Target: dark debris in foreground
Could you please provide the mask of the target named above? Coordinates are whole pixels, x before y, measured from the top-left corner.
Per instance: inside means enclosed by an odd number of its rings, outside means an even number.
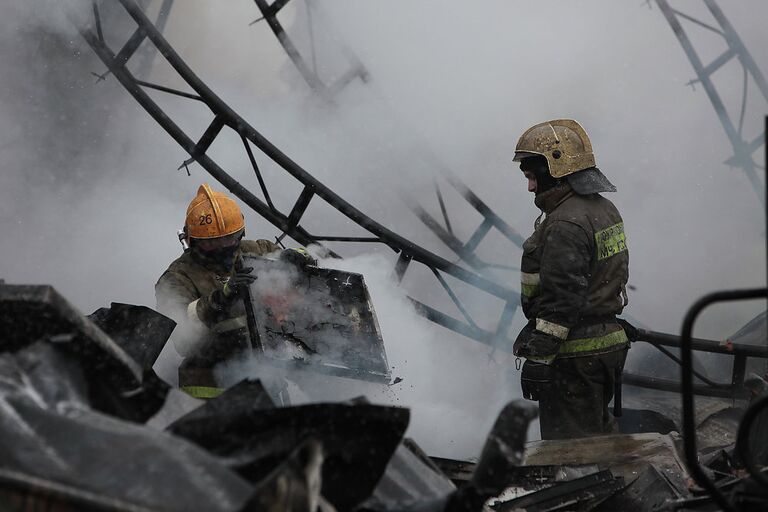
[[[412,511],[497,511],[614,510],[628,511],[715,510],[707,495],[692,487],[679,457],[676,434],[638,433],[564,442],[546,441],[526,444],[526,432],[537,411],[529,402],[511,402],[500,412],[476,464],[428,457],[412,440],[402,438],[410,421],[408,409],[370,404],[365,399],[279,408],[258,380],[245,380],[161,429],[148,421],[182,398],[155,375],[151,366],[174,328],[170,320],[145,307],[115,304],[85,318],[49,286],[0,286],[0,510],[103,511]],[[727,446],[701,458],[740,510],[766,510],[768,493],[742,471]]]

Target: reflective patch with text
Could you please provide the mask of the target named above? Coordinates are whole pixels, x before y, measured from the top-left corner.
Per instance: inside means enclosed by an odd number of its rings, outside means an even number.
[[[623,223],[619,223],[595,233],[595,237],[598,261],[608,258],[616,254],[627,250],[625,233]]]

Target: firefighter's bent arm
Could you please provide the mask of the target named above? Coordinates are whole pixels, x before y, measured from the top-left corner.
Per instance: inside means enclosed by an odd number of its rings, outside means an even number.
[[[177,352],[184,357],[195,352],[204,339],[208,329],[198,315],[198,305],[200,297],[193,283],[185,276],[172,272],[165,272],[155,286],[156,301],[158,311],[176,321],[177,325],[172,337],[173,342]]]

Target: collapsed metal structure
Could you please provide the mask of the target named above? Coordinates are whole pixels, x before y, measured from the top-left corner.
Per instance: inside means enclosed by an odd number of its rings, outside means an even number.
[[[49,286],[0,285],[0,435],[0,506],[3,510],[108,511],[181,511],[197,509],[237,512],[269,510],[387,512],[472,512],[488,507],[500,511],[554,512],[559,510],[652,512],[711,507],[712,500],[687,483],[688,475],[678,457],[679,436],[648,433],[526,443],[526,432],[536,413],[534,405],[517,400],[502,409],[475,464],[428,457],[413,440],[402,438],[410,420],[408,409],[370,404],[362,397],[347,402],[278,406],[261,381],[243,380],[228,388],[221,396],[206,402],[194,401],[159,380],[152,368],[175,323],[147,307],[115,303],[84,317]],[[705,490],[714,487],[715,502],[725,510],[762,511],[768,501],[765,476],[757,466],[768,459],[754,460],[754,421],[767,419],[768,398],[762,397],[746,413],[739,429],[737,448],[750,475],[728,474],[729,456],[708,457],[706,464],[722,476],[714,485],[700,465],[690,414],[685,417],[684,440],[690,473]],[[690,371],[690,334],[697,312],[716,300],[765,297],[766,289],[706,296],[688,313],[683,337]],[[693,402],[689,386],[683,399]]]
[[[131,0],[120,0],[120,4],[136,23],[137,28],[121,49],[115,54],[106,42],[98,15],[99,3],[93,2],[94,18],[88,26],[78,26],[80,33],[110,71],[139,103],[192,157],[184,163],[197,162],[212,176],[248,206],[282,231],[279,241],[287,235],[303,245],[327,242],[360,242],[385,244],[400,255],[394,268],[398,278],[402,279],[410,263],[415,260],[430,269],[464,318],[459,319],[415,299],[411,299],[418,313],[442,326],[483,343],[492,344],[499,339],[505,339],[519,300],[517,292],[479,274],[449,261],[398,235],[364,214],[316,179],[251,126],[205,85],[178,55],[135,2]],[[225,127],[235,131],[241,139],[264,196],[264,200],[257,197],[220,167],[206,152]],[[215,116],[197,143],[146,93],[145,87],[204,103]],[[135,78],[125,65],[144,41],[153,45],[184,81],[194,90],[195,94],[181,91]],[[311,234],[299,224],[311,200],[316,197],[321,199],[369,233],[365,236],[355,237]],[[256,147],[304,186],[290,212],[285,213],[278,210],[273,203],[251,147]],[[478,325],[445,279],[444,273],[503,302],[503,309],[494,330],[487,330]],[[327,250],[330,255],[339,256],[332,251]]]
[[[349,67],[339,76],[334,78],[332,83],[328,83],[320,75],[317,61],[313,52],[310,65],[290,38],[278,17],[279,12],[288,4],[290,0],[277,0],[270,4],[265,0],[253,0],[262,15],[250,24],[252,25],[265,19],[269,26],[305,81],[314,93],[319,94],[325,99],[330,101],[341,90],[357,78],[364,82],[368,81],[369,75],[367,70],[354,53],[346,47],[342,47]],[[306,3],[308,13],[311,4]],[[310,19],[308,28],[312,28]]]
[[[173,326],[144,310],[145,322],[133,322],[135,313],[118,305],[84,319],[49,287],[0,287],[0,402],[3,406],[0,427],[11,441],[0,446],[0,498],[18,507],[53,505],[56,510],[182,510],[204,506],[219,510],[259,510],[302,499],[295,507],[327,504],[340,510],[477,510],[486,498],[506,487],[498,475],[546,481],[545,487],[523,497],[498,501],[495,510],[560,510],[571,507],[586,510],[658,510],[660,504],[676,509],[712,504],[706,497],[675,494],[668,475],[662,475],[652,466],[632,483],[609,471],[587,468],[563,481],[558,475],[574,468],[533,465],[521,468],[526,428],[533,416],[530,405],[512,404],[502,411],[467,485],[454,490],[441,471],[415,448],[401,441],[409,418],[406,410],[357,403],[275,408],[258,383],[246,381],[170,424],[160,433],[143,425],[168,400],[168,388],[153,375],[152,365]],[[101,28],[84,27],[80,32],[119,80],[148,111],[207,170],[244,201],[297,241],[360,241],[385,243],[400,253],[400,277],[411,259],[449,274],[512,304],[511,290],[489,287],[483,277],[447,262],[375,224],[313,179],[248,125],[199,82],[130,0],[119,0],[139,26],[116,56],[106,45]],[[687,464],[691,474],[723,510],[764,510],[767,480],[750,451],[754,425],[768,407],[766,396],[753,401],[740,424],[736,449],[750,475],[713,483],[702,467],[696,445],[692,349],[734,355],[733,375],[731,384],[706,383],[708,387],[735,399],[743,384],[746,357],[767,357],[762,348],[691,339],[695,319],[706,306],[719,301],[764,298],[768,289],[716,293],[703,298],[687,313],[681,338],[641,330],[641,339],[657,346],[680,346],[682,350],[683,434]],[[206,150],[225,126],[239,133],[258,178],[264,184],[249,144],[255,144],[304,185],[304,190],[288,216],[276,210],[263,186],[266,204],[248,192],[206,156]],[[145,38],[151,40],[177,71],[189,71],[196,95],[133,79],[125,65]],[[142,88],[152,88],[204,102],[216,116],[203,137],[196,144],[151,101]],[[318,195],[374,235],[365,239],[313,236],[298,225],[313,195]],[[117,452],[108,472],[98,461],[106,444]],[[629,503],[618,498],[628,490],[642,497]],[[151,461],[141,461],[136,451],[153,455]],[[132,461],[132,473],[120,466],[127,458]],[[57,386],[50,386],[50,375],[56,375]],[[119,485],[109,478],[120,473]]]
[[[80,33],[112,73],[140,104],[191,156],[185,165],[196,161],[210,174],[246,204],[283,232],[278,241],[287,235],[303,245],[326,242],[382,243],[399,254],[395,267],[396,276],[401,282],[410,263],[415,260],[429,268],[463,317],[457,318],[425,303],[411,298],[417,312],[435,323],[476,341],[509,350],[512,346],[507,334],[519,300],[517,292],[500,284],[481,272],[489,266],[476,257],[475,248],[493,226],[517,245],[522,245],[522,238],[451,172],[443,168],[441,173],[485,219],[465,244],[453,234],[442,196],[438,195],[445,222],[445,228],[422,207],[412,203],[412,208],[427,226],[473,270],[468,269],[444,259],[384,227],[358,210],[312,176],[260,134],[210,90],[182,60],[133,0],[118,0],[138,27],[119,52],[114,53],[106,43],[100,19],[98,2],[93,2],[94,19],[91,25],[79,27]],[[704,352],[732,355],[734,359],[731,383],[716,383],[697,373],[697,378],[704,384],[693,387],[697,394],[715,397],[742,398],[747,357],[768,358],[768,348],[734,345],[725,346],[715,340],[696,340],[695,349]],[[239,135],[264,197],[262,201],[220,167],[206,152],[226,126]],[[204,103],[215,116],[210,125],[195,143],[143,89],[152,89]],[[125,66],[144,41],[153,45],[196,94],[189,93],[136,79]],[[373,236],[347,237],[311,234],[300,225],[302,217],[316,195]],[[279,212],[271,200],[267,186],[257,163],[251,146],[255,146],[304,186],[290,213]],[[504,306],[495,328],[491,330],[479,326],[445,278],[447,274],[503,302]],[[279,2],[265,7],[261,0],[257,3],[296,66],[312,72],[278,23],[277,14],[286,2]],[[680,337],[640,329],[639,341],[647,342],[678,364],[682,362],[663,347],[680,347]],[[630,385],[672,392],[680,392],[681,382],[627,373],[624,382]],[[321,92],[328,89],[315,73],[315,78],[306,81]],[[361,74],[359,60],[353,57],[354,67]]]
[[[720,28],[711,25],[672,7],[668,0],[655,0],[676,35],[695,71],[697,78],[690,81],[689,85],[701,84],[714,108],[733,149],[733,155],[724,163],[740,168],[748,178],[759,198],[765,204],[762,188],[757,171],[762,167],[755,163],[753,156],[763,143],[765,131],[750,138],[743,132],[748,92],[749,77],[753,81],[762,97],[768,102],[768,82],[732,25],[714,0],[702,0]],[[742,97],[737,121],[730,115],[713,79],[714,74],[733,59],[738,59],[743,71],[742,80]],[[705,66],[683,27],[682,19],[719,35],[723,38],[727,46],[725,51]]]
[[[403,198],[407,206],[428,229],[452,252],[474,270],[482,274],[493,268],[511,269],[508,265],[483,261],[477,254],[478,246],[493,228],[514,245],[521,248],[525,238],[508,224],[436,155],[423,140],[419,140],[418,146],[419,156],[434,173],[433,185],[441,219],[436,218],[422,204],[403,191]],[[319,74],[317,53],[315,49],[315,33],[322,28],[312,15],[314,3],[310,0],[298,2],[307,19],[307,28],[311,57],[306,58],[284,28],[278,15],[290,0],[279,0],[269,4],[264,0],[253,0],[262,15],[252,23],[266,20],[284,50],[312,92],[328,103],[334,104],[337,95],[358,76],[363,83],[369,83],[372,79],[370,73],[358,57],[347,45],[335,38],[340,56],[349,65],[328,85]],[[442,181],[454,190],[484,219],[464,242],[454,232],[445,198],[440,185]],[[412,139],[416,136],[416,130],[407,131]],[[404,122],[397,122],[401,127]]]
[[[727,51],[706,68],[702,67],[700,61],[676,18],[684,18],[700,24],[702,23],[670,7],[666,0],[658,0],[659,5],[678,36],[713,104],[734,148],[734,156],[730,163],[737,162],[747,175],[758,193],[761,187],[754,168],[761,167],[754,163],[751,155],[760,147],[764,133],[748,143],[743,140],[744,108],[747,93],[746,82],[749,72],[768,101],[768,90],[764,77],[735,31],[713,0],[704,0],[708,7],[723,28],[721,34],[729,45]],[[518,247],[522,246],[523,238],[478,197],[474,192],[428,150],[423,149],[432,166],[485,218],[466,243],[459,240],[452,230],[450,219],[438,182],[434,182],[437,199],[442,217],[443,225],[414,199],[406,196],[406,203],[413,213],[451,250],[463,261],[478,272],[486,271],[490,265],[479,258],[474,251],[493,226]],[[278,15],[290,0],[277,0],[270,5],[264,0],[254,0],[262,16],[252,23],[266,20],[288,56],[311,90],[330,103],[342,89],[358,77],[367,84],[372,78],[360,60],[346,44],[338,43],[350,66],[331,85],[327,85],[320,76],[314,46],[313,22],[309,18],[307,27],[312,57],[310,66],[279,20]],[[730,383],[715,382],[693,369],[693,375],[702,383],[693,387],[695,393],[704,396],[736,399],[749,397],[743,386],[748,357],[768,359],[768,348],[731,343],[726,346],[718,341],[697,339],[694,348],[701,352],[734,356]],[[710,76],[729,60],[738,56],[744,70],[744,93],[738,131],[728,114]],[[681,347],[680,337],[639,328],[639,341],[649,344],[677,364],[682,366],[682,361],[664,347]],[[624,383],[633,386],[669,392],[681,392],[682,382],[628,373],[624,373]],[[302,0],[301,5],[308,15],[314,9],[312,0]]]

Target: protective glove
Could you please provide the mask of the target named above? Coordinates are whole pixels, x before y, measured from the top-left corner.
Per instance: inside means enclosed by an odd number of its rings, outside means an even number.
[[[552,370],[551,366],[533,361],[529,359],[524,363],[521,374],[521,390],[524,398],[528,400],[538,401],[545,387],[552,379]]]
[[[211,294],[209,300],[212,307],[219,310],[224,310],[230,307],[239,296],[240,291],[243,286],[248,286],[254,282],[257,278],[256,276],[251,274],[253,267],[246,267],[239,269],[227,280],[222,288],[214,290]]]
[[[535,329],[531,330],[523,329],[515,343],[514,354],[520,357],[524,357],[528,360],[548,365],[552,363],[559,351],[561,340],[559,338]]]
[[[313,259],[307,250],[303,248],[289,248],[284,250],[280,253],[279,260],[292,264],[299,268],[303,268],[307,266],[316,266],[317,260]]]

